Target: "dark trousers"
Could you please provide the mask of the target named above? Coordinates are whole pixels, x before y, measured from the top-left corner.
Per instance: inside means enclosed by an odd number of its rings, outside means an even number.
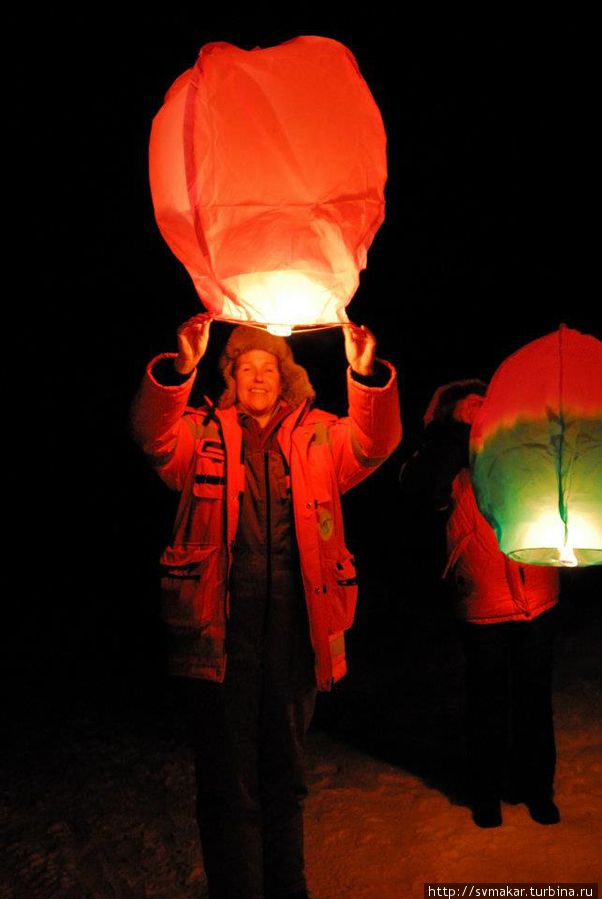
[[[187,693],[197,777],[197,818],[211,899],[260,899],[286,896],[305,890],[302,805],[306,792],[303,759],[306,732],[314,710],[316,690],[310,687],[294,695],[273,684],[260,663],[231,659],[224,684],[190,680],[183,685]]]
[[[556,630],[557,608],[552,608],[530,621],[514,621],[483,625],[461,622],[461,631],[466,659],[467,727],[468,758],[474,800],[500,799],[506,773],[510,781],[512,793],[522,799],[552,796],[556,757],[551,698],[551,683],[553,660],[553,643]]]

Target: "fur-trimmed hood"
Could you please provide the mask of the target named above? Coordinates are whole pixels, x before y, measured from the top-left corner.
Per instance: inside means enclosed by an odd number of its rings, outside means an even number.
[[[219,367],[226,386],[219,399],[219,408],[226,409],[236,404],[236,386],[234,378],[234,372],[237,358],[244,353],[253,350],[262,350],[272,354],[278,359],[282,386],[281,397],[292,407],[299,406],[305,399],[314,399],[315,393],[305,369],[294,361],[292,350],[284,338],[273,335],[262,329],[246,326],[237,326],[233,330],[219,359]]]
[[[457,402],[472,393],[484,397],[488,385],[480,379],[466,379],[451,382],[437,388],[430,402],[423,419],[425,427],[434,422],[445,424],[453,423],[453,413]]]

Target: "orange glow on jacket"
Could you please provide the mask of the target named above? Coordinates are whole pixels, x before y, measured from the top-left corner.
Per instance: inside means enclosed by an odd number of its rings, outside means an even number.
[[[149,368],[133,407],[133,434],[166,484],[181,493],[172,539],[161,558],[166,574],[163,585],[163,616],[173,637],[170,647],[170,672],[175,675],[223,681],[225,670],[226,609],[228,604],[228,573],[239,520],[241,496],[245,488],[245,469],[241,462],[242,432],[235,406],[225,409],[189,408],[187,402],[196,374],[179,387],[163,387],[153,376],[154,359]],[[325,690],[346,673],[344,631],[352,625],[357,595],[354,562],[345,545],[341,495],[369,476],[392,452],[402,436],[395,369],[385,362],[391,376],[386,386],[369,388],[353,380],[348,371],[349,416],[341,418],[303,403],[286,415],[276,437],[290,470],[295,536],[308,613],[318,689]]]

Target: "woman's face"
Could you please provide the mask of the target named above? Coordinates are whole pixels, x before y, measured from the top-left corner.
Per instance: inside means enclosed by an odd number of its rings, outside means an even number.
[[[270,417],[280,397],[281,379],[278,360],[276,356],[264,350],[254,349],[240,355],[237,360],[234,375],[238,403],[246,413],[261,420],[265,420]]]
[[[471,425],[474,421],[478,412],[482,405],[484,400],[483,396],[472,393],[464,397],[456,403],[453,413],[453,418],[457,421]]]

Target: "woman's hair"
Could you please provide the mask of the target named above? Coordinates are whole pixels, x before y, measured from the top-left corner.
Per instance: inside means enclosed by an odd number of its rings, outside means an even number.
[[[314,399],[315,392],[303,367],[295,363],[291,348],[282,337],[275,336],[264,330],[253,327],[237,326],[233,330],[219,359],[219,367],[226,386],[218,402],[219,408],[226,409],[235,404],[237,398],[234,374],[238,357],[252,350],[262,350],[275,356],[278,360],[281,379],[281,397],[294,408],[307,399]]]
[[[467,379],[455,381],[439,387],[435,392],[424,415],[424,425],[427,426],[435,421],[444,424],[452,423],[454,409],[458,401],[471,394],[485,396],[487,389],[487,384],[479,379]]]

